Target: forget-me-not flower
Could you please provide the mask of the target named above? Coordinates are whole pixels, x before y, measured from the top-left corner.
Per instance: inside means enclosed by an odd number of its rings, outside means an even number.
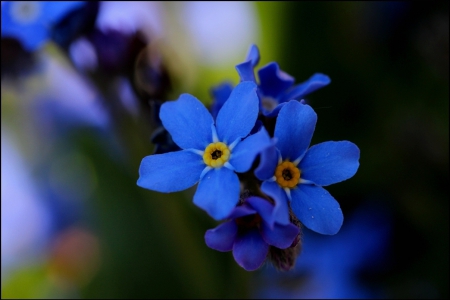
[[[43,43],[49,39],[51,26],[59,21],[71,11],[85,4],[85,1],[3,1],[1,11],[1,37],[12,37],[21,41],[25,49],[29,51],[33,51],[39,48]]]
[[[182,150],[160,154],[149,155],[142,160],[139,171],[139,177],[137,184],[141,187],[156,191],[169,193],[184,190],[199,182],[193,201],[196,205],[203,209],[216,220],[226,218],[238,203],[240,194],[240,183],[236,172],[247,172],[251,167],[254,159],[262,150],[270,145],[270,138],[265,129],[262,129],[255,134],[248,136],[255,124],[258,113],[258,99],[256,93],[256,85],[252,82],[242,82],[234,88],[229,98],[224,104],[219,112],[215,121],[204,105],[198,99],[188,94],[182,94],[178,100],[166,102],[160,108],[160,118],[163,125],[171,135],[173,140]]]
[[[326,75],[319,73],[315,73],[307,80],[299,84],[294,86],[295,80],[292,76],[281,70],[277,62],[271,62],[258,70],[259,83],[258,86],[258,93],[260,100],[260,109],[263,115],[271,117],[276,116],[281,108],[287,101],[295,99],[300,101],[305,96],[329,84],[331,79]],[[236,65],[236,69],[240,77],[241,81],[252,81],[256,83],[256,79],[254,74],[254,70],[260,59],[259,51],[256,45],[251,45],[246,58],[244,62]]]
[[[282,249],[290,247],[295,241],[300,231],[298,227],[291,223],[284,225],[280,225],[273,220],[273,205],[268,201],[258,197],[248,197],[242,205],[235,207],[225,222],[213,229],[208,230],[205,234],[205,242],[211,248],[223,252],[232,251],[236,262],[243,268],[248,271],[252,271],[258,269],[264,262],[268,254],[270,245]]]
[[[355,174],[359,166],[360,150],[356,145],[348,141],[330,141],[321,143],[308,148],[310,144],[317,120],[317,115],[309,105],[291,99],[281,108],[276,121],[274,136],[277,140],[276,148],[272,146],[262,153],[261,162],[254,174],[262,181],[261,190],[273,198],[276,202],[275,209],[276,220],[282,224],[289,224],[289,201],[292,210],[301,223],[310,229],[319,233],[332,235],[338,232],[343,222],[343,215],[338,202],[322,187],[348,179]]]

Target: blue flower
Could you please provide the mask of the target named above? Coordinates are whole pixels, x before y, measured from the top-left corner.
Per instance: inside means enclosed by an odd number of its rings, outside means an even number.
[[[355,209],[346,220],[339,233],[334,236],[323,236],[303,228],[302,237],[303,247],[301,256],[296,263],[295,268],[292,272],[282,273],[271,267],[265,269],[261,274],[259,287],[251,298],[264,299],[374,299],[385,298],[381,287],[376,287],[373,276],[379,275],[381,271],[385,271],[392,235],[392,211],[380,202],[367,201]],[[280,284],[287,281],[291,282],[289,289],[286,285]],[[366,281],[360,274],[368,275]]]
[[[338,202],[322,187],[348,179],[355,174],[359,166],[360,151],[356,145],[348,141],[331,141],[320,143],[308,149],[310,144],[318,116],[310,106],[291,99],[282,107],[277,118],[274,135],[277,140],[276,148],[272,146],[261,154],[261,162],[254,174],[262,181],[261,190],[276,200],[275,208],[276,220],[283,225],[289,223],[289,201],[292,210],[298,219],[308,228],[319,233],[331,235],[338,232],[343,222],[343,215]]]
[[[288,74],[282,71],[277,62],[272,62],[258,70],[259,83],[258,88],[258,95],[260,99],[260,109],[263,115],[271,117],[276,116],[281,108],[287,101],[295,99],[300,101],[305,96],[329,84],[330,80],[328,76],[317,72],[304,82],[294,86],[295,79]],[[252,45],[248,52],[245,62],[236,65],[236,70],[238,71],[241,81],[252,81],[256,83],[254,73],[254,69],[259,61],[259,51],[256,45]]]
[[[256,85],[252,82],[243,82],[236,86],[219,112],[215,121],[204,105],[196,98],[188,94],[182,94],[177,101],[170,101],[161,105],[160,118],[164,126],[171,135],[173,140],[182,150],[161,154],[150,155],[142,159],[139,171],[140,177],[136,183],[141,187],[156,191],[169,193],[184,190],[199,182],[194,198],[194,204],[205,210],[212,217],[217,220],[225,218],[238,203],[240,194],[240,183],[236,172],[245,172],[249,170],[257,154],[270,145],[270,137],[264,128],[252,135],[248,136],[256,121],[258,113],[258,99],[256,93]]]
[[[243,268],[248,271],[252,271],[258,269],[264,262],[268,254],[270,245],[281,249],[285,249],[292,246],[299,233],[299,228],[293,224],[281,225],[274,222],[273,217],[273,205],[266,200],[258,197],[248,197],[244,204],[233,209],[226,222],[221,224],[215,228],[208,230],[205,234],[205,243],[211,248],[222,252],[233,251],[233,255],[237,263]]]
[[[44,1],[6,1],[2,3],[1,33],[2,37],[11,37],[16,38],[21,41],[25,48],[30,51],[38,49],[43,43],[49,39],[51,26],[60,20],[69,12],[83,5],[85,1],[64,1],[60,2]]]

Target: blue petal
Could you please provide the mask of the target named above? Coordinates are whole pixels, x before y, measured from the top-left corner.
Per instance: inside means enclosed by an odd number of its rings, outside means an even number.
[[[211,93],[213,97],[213,102],[211,106],[211,113],[214,119],[215,118],[216,118],[218,113],[225,102],[229,97],[233,89],[233,85],[229,82],[225,82],[211,89]]]
[[[87,2],[85,1],[60,1],[56,2],[42,1],[43,2],[40,2],[44,4],[43,9],[45,12],[46,17],[45,18],[50,21],[48,22],[54,24],[61,20],[64,17],[70,12],[82,6]]]
[[[289,159],[291,162],[303,156],[307,149],[311,141],[317,120],[317,116],[313,109],[308,105],[302,104],[295,100],[291,100],[280,110],[275,127],[275,131],[274,136],[278,138],[277,148],[278,148],[282,156],[283,160]]]
[[[283,102],[293,99],[299,100],[305,96],[327,85],[331,82],[329,76],[319,73],[317,73],[312,76],[306,81],[294,87],[281,98],[278,101]]]
[[[193,148],[203,151],[212,141],[212,134],[211,127],[214,122],[211,115],[203,104],[197,99],[191,95],[187,94],[182,94],[178,100],[166,102],[160,107],[160,118],[164,126],[171,135],[174,142],[181,148],[186,149]]]
[[[174,192],[184,190],[192,186],[199,181],[201,173],[206,166],[201,156],[189,151],[183,150],[181,151],[171,152],[163,154],[157,154],[144,157],[141,162],[139,170],[139,178],[137,182],[137,185],[144,188],[160,192]]]
[[[196,192],[194,196],[194,204],[206,211],[208,214],[216,220],[220,220],[226,218],[232,211],[234,207],[238,204],[240,192],[240,183],[236,174],[228,168],[223,167],[221,168],[215,168],[206,173],[200,181]]]
[[[285,91],[293,85],[295,81],[293,77],[286,73],[280,70],[278,63],[272,62],[261,68],[258,72],[258,74],[260,81],[259,87],[262,92],[264,96],[268,96],[277,99]]]
[[[216,124],[219,140],[225,143],[231,143],[240,138],[246,137],[248,135],[255,124],[258,114],[259,108],[259,100],[256,91],[257,87],[255,83],[251,82],[240,82],[233,90],[230,96],[219,112],[216,120]]]
[[[246,61],[235,66],[236,69],[240,78],[240,80],[241,82],[246,81],[256,82],[254,74],[254,67],[251,61]]]
[[[234,208],[230,215],[227,216],[227,219],[235,219],[241,217],[250,215],[258,213],[254,209],[246,205],[241,205]]]
[[[309,180],[320,186],[326,186],[332,184],[351,178],[356,172],[359,166],[360,149],[356,145],[348,141],[341,141],[337,142],[333,141],[329,141],[312,146],[306,153],[299,165],[301,172],[301,178],[304,179]]]
[[[260,58],[259,54],[259,50],[256,45],[253,44],[249,49],[244,62],[239,64],[235,67],[240,77],[241,82],[242,81],[249,81],[256,82],[254,74],[254,68],[258,63]]]
[[[278,155],[276,147],[275,148],[276,139],[271,139],[271,146],[264,149],[261,153],[260,158],[260,162],[258,166],[255,170],[254,173],[257,178],[261,180],[266,180],[271,178],[274,176],[276,167],[278,164]]]
[[[269,196],[275,200],[275,206],[273,212],[273,220],[279,224],[286,225],[290,223],[289,214],[289,209],[288,198],[285,191],[274,181],[264,181],[261,186],[261,190]],[[271,225],[273,224],[268,224]]]
[[[258,47],[254,44],[252,44],[249,49],[247,54],[246,57],[245,61],[251,61],[253,67],[254,67],[259,63],[260,57],[259,51]]]
[[[291,223],[287,225],[281,225],[277,224],[271,229],[267,224],[263,223],[260,231],[262,236],[266,243],[281,249],[285,249],[291,246],[300,231],[298,227]]]
[[[269,225],[267,226],[273,227],[274,221],[274,217],[273,213],[274,207],[269,201],[259,197],[252,196],[252,197],[247,198],[245,203],[252,207],[261,217],[264,222],[262,222]]]
[[[221,224],[215,228],[207,230],[204,237],[206,242],[207,246],[215,250],[223,252],[230,251],[232,250],[236,235],[238,230],[238,226],[234,220],[230,220]]]
[[[48,41],[49,37],[49,31],[44,28],[45,27],[39,26],[32,27],[28,26],[19,26],[2,30],[2,37],[12,37],[18,39],[22,44],[24,48],[29,51],[34,51],[41,47],[44,43]]]
[[[343,222],[343,215],[338,202],[323,188],[318,186],[306,184],[301,184],[296,188],[291,190],[292,201],[291,202],[291,208],[299,220],[308,228],[321,234],[333,235],[337,233],[341,227]]]
[[[272,144],[271,139],[269,135],[263,126],[260,131],[248,137],[244,140],[238,143],[232,151],[231,157],[229,162],[234,168],[236,172],[244,172],[248,171],[251,167],[253,163],[256,156]]]
[[[259,232],[256,228],[249,231],[242,235],[238,235],[235,240],[233,248],[233,255],[237,263],[243,268],[248,271],[253,271],[259,268],[264,262],[268,253],[269,245],[264,241]]]

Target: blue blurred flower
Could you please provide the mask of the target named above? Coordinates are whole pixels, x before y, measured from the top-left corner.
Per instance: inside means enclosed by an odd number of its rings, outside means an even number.
[[[60,2],[44,1],[7,1],[2,2],[1,33],[2,37],[14,37],[21,41],[27,50],[33,51],[39,48],[43,43],[49,39],[50,35],[50,30],[53,25],[64,17],[69,12],[83,5],[85,1],[64,1]]]
[[[301,256],[297,261],[295,268],[292,272],[278,272],[275,268],[269,267],[264,270],[256,280],[258,285],[254,291],[254,298],[291,299],[378,299],[386,297],[381,287],[374,284],[374,276],[385,273],[389,263],[388,251],[391,241],[393,220],[392,211],[381,203],[369,200],[365,202],[354,211],[350,215],[338,235],[330,236],[325,236],[317,234],[307,229],[302,230],[303,249]],[[369,275],[370,281],[362,279],[361,273]]]
[[[254,174],[262,181],[261,190],[276,200],[276,220],[282,224],[289,224],[289,202],[296,217],[308,228],[322,234],[334,234],[338,232],[343,222],[343,214],[337,201],[322,187],[348,179],[355,174],[359,166],[360,151],[356,145],[348,141],[331,141],[318,144],[308,149],[310,144],[318,116],[310,106],[291,99],[280,111],[275,126],[274,136],[277,140],[277,146],[268,148],[261,156],[261,162]]]
[[[205,234],[205,242],[211,248],[222,252],[233,251],[233,255],[237,263],[243,268],[248,271],[252,271],[258,269],[266,259],[270,246],[274,246],[278,248],[283,249],[291,247],[299,233],[299,228],[293,224],[281,225],[274,222],[273,215],[273,205],[266,200],[258,197],[248,197],[242,205],[234,208],[232,212],[228,217],[229,220],[213,229],[208,230]]]
[[[244,82],[237,85],[220,111],[215,121],[203,104],[196,98],[188,94],[182,94],[177,101],[166,102],[161,106],[160,118],[164,126],[171,135],[175,143],[184,150],[168,153],[151,155],[143,158],[139,171],[140,176],[136,184],[141,187],[160,192],[174,192],[184,190],[199,182],[197,190],[194,196],[194,203],[204,210],[216,220],[225,218],[238,203],[240,192],[240,183],[236,172],[245,172],[249,170],[257,154],[270,144],[270,138],[265,130],[261,130],[257,133],[247,137],[254,126],[258,115],[258,99],[256,93],[256,85],[251,82]]]
[[[266,116],[276,116],[281,108],[287,101],[295,99],[300,101],[305,96],[329,84],[330,80],[328,76],[317,72],[304,82],[294,86],[295,79],[291,76],[280,69],[277,62],[272,62],[258,70],[259,83],[258,88],[258,95],[260,99],[260,108],[262,113]],[[236,65],[236,70],[238,71],[241,81],[252,81],[256,83],[254,73],[254,69],[258,63],[260,58],[258,49],[256,45],[252,45],[249,50],[246,58],[244,62]]]

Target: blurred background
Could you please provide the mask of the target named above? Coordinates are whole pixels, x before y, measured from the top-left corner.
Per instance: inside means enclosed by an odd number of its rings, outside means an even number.
[[[449,11],[448,1],[400,2],[91,2],[67,3],[2,1],[1,76],[1,298],[433,298],[448,298],[449,217],[448,213],[449,151]],[[350,140],[361,149],[360,169],[352,179],[326,188],[340,203],[345,219],[341,231],[333,236],[322,236],[303,229],[303,250],[291,272],[278,272],[268,263],[255,272],[246,272],[236,264],[231,254],[214,251],[204,244],[204,232],[218,224],[192,203],[193,189],[171,194],[153,192],[137,186],[139,163],[144,156],[173,149],[160,125],[157,109],[164,101],[177,99],[181,93],[190,93],[208,105],[212,102],[210,89],[226,80],[237,85],[239,78],[234,66],[243,61],[249,46],[254,43],[260,48],[261,59],[257,69],[272,61],[277,61],[283,70],[301,82],[318,71],[331,77],[330,85],[310,95],[307,100],[319,116],[312,144],[330,140]]]

